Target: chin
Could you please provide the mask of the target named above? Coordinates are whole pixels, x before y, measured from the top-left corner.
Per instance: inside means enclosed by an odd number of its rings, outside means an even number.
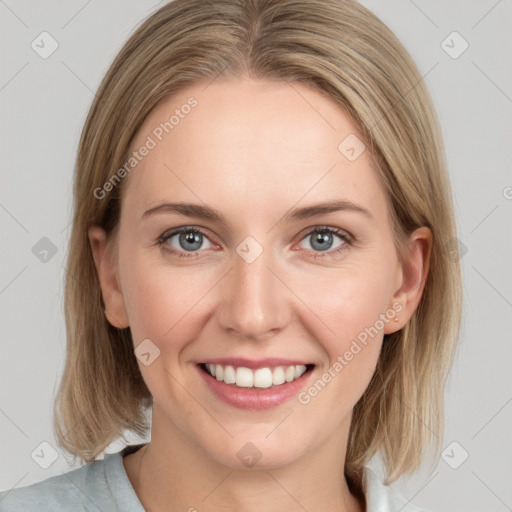
[[[230,468],[239,470],[244,469],[248,470],[255,469],[273,469],[289,465],[298,459],[303,455],[303,450],[299,450],[297,446],[284,446],[281,439],[277,439],[270,441],[264,437],[268,434],[257,436],[243,436],[243,439],[237,438],[231,439],[223,445],[216,444],[213,446],[204,446],[204,450],[208,453],[210,457],[218,463]]]

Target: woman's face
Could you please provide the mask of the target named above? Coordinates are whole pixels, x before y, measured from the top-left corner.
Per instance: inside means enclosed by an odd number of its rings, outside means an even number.
[[[378,359],[384,334],[400,329],[412,312],[404,308],[403,275],[394,246],[385,193],[359,133],[346,114],[330,99],[300,84],[241,80],[197,84],[160,103],[145,121],[131,147],[139,159],[124,184],[117,264],[119,291],[104,292],[110,320],[119,327],[130,326],[141,373],[154,398],[153,437],[177,432],[214,460],[232,467],[274,467],[291,462],[325,445],[344,447],[352,410],[369,383]],[[215,367],[217,378],[206,373]]]

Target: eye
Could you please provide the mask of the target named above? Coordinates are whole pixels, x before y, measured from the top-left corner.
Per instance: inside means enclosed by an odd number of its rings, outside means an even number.
[[[201,249],[207,249],[213,246],[209,240],[207,234],[197,227],[184,226],[164,233],[158,238],[157,243],[164,251],[182,258],[192,258],[199,257],[199,253]],[[309,241],[309,247],[305,247],[315,252],[314,258],[334,257],[347,249],[353,243],[354,237],[341,229],[328,226],[323,226],[315,229],[306,234],[302,241]],[[206,246],[202,245],[206,242]],[[338,241],[336,244],[336,237]]]
[[[314,251],[318,251],[321,253],[314,255],[315,259],[319,257],[331,257],[338,254],[347,249],[347,248],[353,241],[353,237],[341,229],[327,226],[323,226],[310,231],[303,239],[303,241],[308,241],[310,247],[305,247]],[[336,238],[338,238],[338,243],[336,244]]]
[[[163,234],[157,241],[158,245],[162,246],[167,252],[178,255],[180,257],[195,257],[197,252],[201,249],[206,249],[211,247],[212,245],[204,232],[198,228],[185,226]],[[205,241],[209,244],[205,248],[203,244]]]

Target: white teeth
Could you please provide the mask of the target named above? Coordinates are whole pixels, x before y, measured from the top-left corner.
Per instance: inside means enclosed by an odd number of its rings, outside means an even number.
[[[236,370],[236,385],[239,387],[249,387],[247,388],[253,387],[253,383],[254,377],[253,371],[248,368],[242,367],[238,367]]]
[[[295,373],[295,368],[294,366],[290,366],[286,368],[285,374],[285,378],[286,382],[291,382],[293,379],[294,381]]]
[[[263,368],[257,369],[254,373],[254,387],[263,388],[267,388],[271,387],[273,383],[272,378],[272,373],[270,368]]]
[[[268,388],[272,386],[278,386],[299,378],[306,372],[306,365],[279,366],[272,369],[267,367],[254,370],[244,367],[238,367],[236,368],[231,365],[224,366],[219,364],[213,364],[207,363],[205,366],[208,371],[216,380],[225,382],[227,384],[233,384],[239,387],[248,388],[256,387],[257,388]]]
[[[280,385],[284,383],[285,381],[285,375],[283,367],[276,367],[273,372],[273,374],[272,381],[273,385]]]
[[[306,367],[303,365],[296,365],[295,367],[294,378],[296,379],[300,377],[306,370]]]
[[[229,365],[224,368],[224,382],[227,384],[235,384],[236,382],[236,375],[233,366]]]

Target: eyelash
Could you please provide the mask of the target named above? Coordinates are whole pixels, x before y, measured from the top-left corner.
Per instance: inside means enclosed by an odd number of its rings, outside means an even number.
[[[316,233],[331,233],[336,235],[345,242],[337,248],[329,251],[315,251],[313,257],[315,260],[319,258],[332,258],[338,256],[354,243],[355,239],[352,235],[341,229],[328,226],[322,226],[314,229],[307,233],[300,241]],[[183,258],[197,258],[200,251],[195,251],[189,252],[176,250],[166,243],[172,237],[181,233],[196,233],[208,238],[207,234],[199,228],[185,226],[163,233],[156,241],[156,245],[160,246],[167,253]]]

